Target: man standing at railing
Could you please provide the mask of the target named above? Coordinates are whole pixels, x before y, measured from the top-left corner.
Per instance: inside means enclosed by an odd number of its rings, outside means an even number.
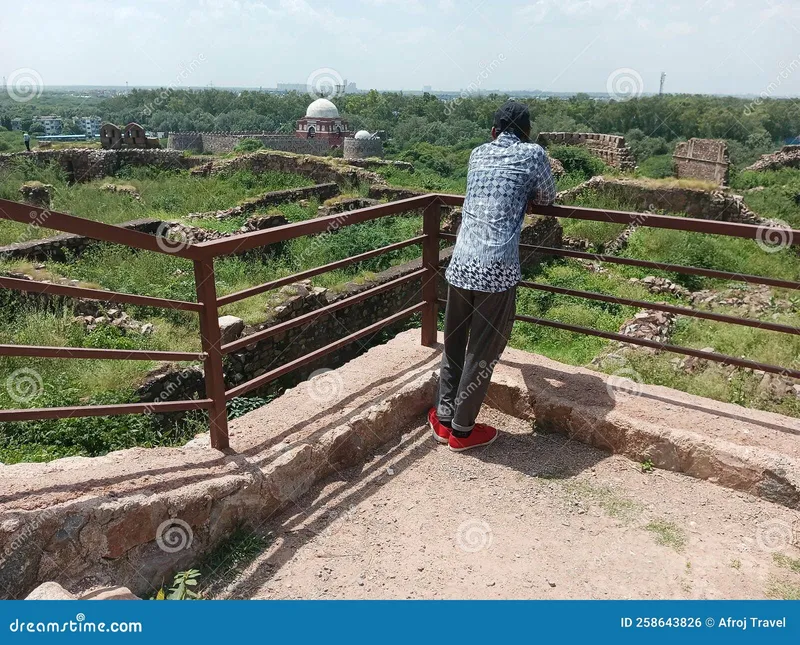
[[[495,114],[491,142],[476,148],[470,158],[462,221],[451,261],[446,272],[448,298],[445,316],[444,341],[437,406],[428,413],[435,440],[458,452],[492,443],[498,436],[498,430],[484,424],[476,424],[478,413],[486,395],[494,367],[508,342],[515,314],[516,287],[521,277],[519,254],[520,236],[528,204],[548,205],[554,202],[556,191],[548,159],[543,149],[530,141],[530,114],[527,105],[508,100]]]

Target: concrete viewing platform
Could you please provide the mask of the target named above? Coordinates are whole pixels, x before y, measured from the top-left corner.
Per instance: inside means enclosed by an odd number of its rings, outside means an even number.
[[[147,593],[170,572],[193,566],[241,526],[268,537],[268,547],[234,577],[215,584],[216,597],[304,598],[501,598],[719,598],[780,596],[799,584],[798,575],[780,564],[788,557],[800,558],[800,420],[717,402],[661,387],[637,384],[509,348],[496,369],[481,420],[501,427],[502,436],[490,447],[456,455],[432,441],[424,419],[435,393],[440,349],[420,346],[418,330],[412,330],[342,366],[293,388],[273,402],[232,422],[230,454],[212,451],[205,435],[180,448],[130,449],[95,458],[69,458],[48,463],[0,466],[0,555],[0,595],[20,598],[41,582],[55,580],[71,591],[109,584],[125,585],[137,593]],[[643,461],[657,469],[643,473]]]

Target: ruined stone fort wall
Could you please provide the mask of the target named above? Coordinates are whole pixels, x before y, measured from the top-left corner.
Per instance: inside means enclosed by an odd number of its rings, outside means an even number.
[[[538,135],[537,142],[544,147],[555,145],[580,146],[585,148],[610,166],[624,170],[632,170],[635,166],[635,160],[631,150],[626,146],[624,136],[596,133],[552,132],[543,132]]]
[[[384,153],[383,148],[383,142],[379,139],[362,139],[348,138],[344,140],[343,155],[345,159],[365,159],[371,157],[377,157],[382,158]]]
[[[242,141],[246,139],[255,139],[261,142],[267,149],[304,154],[323,155],[329,153],[330,145],[325,139],[303,139],[290,134],[274,134],[270,133],[242,131],[243,132],[184,132],[170,133],[167,146],[169,150],[189,150],[208,153],[221,154],[231,152]]]
[[[677,178],[690,178],[703,180],[715,183],[723,186],[728,184],[729,170],[729,162],[727,144],[722,140],[693,138],[677,145],[673,154],[674,173]]]
[[[127,166],[148,166],[173,170],[188,169],[198,164],[198,160],[186,157],[179,151],[155,149],[137,149],[105,150],[94,148],[68,148],[59,150],[43,150],[6,154],[0,154],[0,169],[12,164],[17,160],[29,160],[39,165],[57,163],[64,171],[70,181],[85,182],[109,176],[114,176],[120,168]]]

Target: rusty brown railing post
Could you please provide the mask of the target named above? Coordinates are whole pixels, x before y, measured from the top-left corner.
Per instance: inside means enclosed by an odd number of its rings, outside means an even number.
[[[422,266],[426,273],[422,276],[422,296],[425,306],[422,311],[422,323],[421,342],[423,346],[434,347],[437,341],[437,327],[439,263],[439,235],[441,204],[436,199],[425,208],[423,216],[423,234],[425,238],[422,247]]]
[[[223,371],[223,355],[221,351],[221,336],[219,321],[213,258],[194,261],[194,265],[197,299],[203,306],[200,316],[200,328],[202,348],[206,355],[204,363],[204,378],[207,398],[213,401],[208,411],[211,441],[212,448],[225,451],[229,446],[226,404],[226,395]]]

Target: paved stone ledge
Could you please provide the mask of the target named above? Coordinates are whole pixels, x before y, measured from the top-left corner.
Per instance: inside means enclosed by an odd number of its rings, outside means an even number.
[[[48,463],[0,466],[0,593],[4,597],[23,597],[43,581],[56,581],[74,595],[95,587],[123,585],[143,597],[177,569],[188,568],[242,525],[259,527],[299,499],[316,481],[363,462],[381,445],[394,442],[426,412],[436,392],[439,350],[419,346],[419,330],[410,330],[335,370],[291,389],[270,404],[231,423],[231,454],[210,450],[205,434],[181,448],[131,449],[96,458],[67,458]],[[639,385],[516,350],[508,350],[496,370],[487,400],[492,407],[522,419],[535,420],[538,431],[557,431],[597,447],[734,488],[796,509],[800,508],[799,420],[713,401],[657,386]]]

